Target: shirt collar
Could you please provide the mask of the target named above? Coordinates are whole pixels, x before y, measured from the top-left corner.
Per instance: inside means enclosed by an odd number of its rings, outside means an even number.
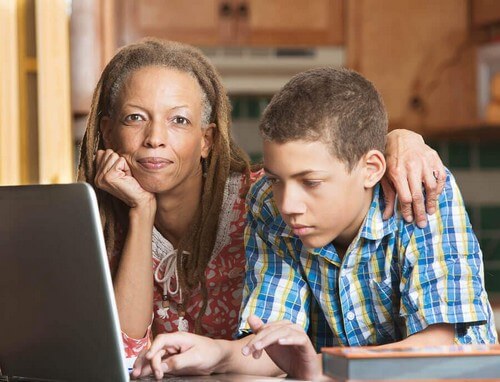
[[[384,237],[394,232],[397,228],[397,223],[394,215],[386,220],[383,219],[382,215],[385,208],[385,201],[383,191],[379,182],[374,188],[372,200],[370,207],[362,226],[360,229],[359,237],[361,237],[370,240],[380,240]]]

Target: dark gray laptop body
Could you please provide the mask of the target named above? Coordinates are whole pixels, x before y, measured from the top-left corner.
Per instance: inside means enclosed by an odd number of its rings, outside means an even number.
[[[0,187],[0,368],[4,375],[68,381],[129,381],[124,361],[119,325],[95,195],[91,187],[85,183],[73,184]]]

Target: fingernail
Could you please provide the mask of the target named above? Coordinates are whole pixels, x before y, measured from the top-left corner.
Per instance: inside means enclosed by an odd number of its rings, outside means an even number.
[[[246,346],[244,346],[241,350],[242,354],[245,356],[249,355],[249,348]]]

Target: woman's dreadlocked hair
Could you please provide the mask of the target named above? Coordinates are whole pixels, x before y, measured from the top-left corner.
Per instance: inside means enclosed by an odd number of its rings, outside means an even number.
[[[120,92],[128,77],[138,69],[149,66],[161,66],[178,70],[189,74],[197,80],[204,94],[205,102],[204,113],[211,108],[210,119],[204,122],[216,124],[213,146],[207,159],[208,169],[204,182],[200,206],[189,231],[181,240],[177,250],[180,255],[187,250],[191,255],[184,256],[178,264],[178,281],[188,297],[191,291],[200,286],[203,300],[200,315],[196,318],[195,331],[200,333],[200,323],[207,307],[207,292],[205,280],[205,270],[210,259],[215,244],[225,185],[231,171],[245,174],[248,183],[250,169],[247,155],[233,142],[230,133],[230,104],[218,74],[212,65],[199,50],[188,45],[170,41],[148,38],[136,43],[123,47],[106,66],[94,92],[86,129],[81,147],[78,171],[78,180],[90,183],[96,190],[108,254],[121,253],[123,242],[119,237],[128,231],[128,207],[118,199],[95,187],[94,180],[96,172],[94,162],[96,150],[105,149],[100,130],[100,122],[102,117],[113,115]]]

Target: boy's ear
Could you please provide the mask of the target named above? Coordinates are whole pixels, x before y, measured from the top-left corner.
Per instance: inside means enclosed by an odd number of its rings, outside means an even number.
[[[384,174],[386,169],[386,163],[384,155],[378,150],[370,150],[365,156],[365,165],[366,173],[364,183],[365,188],[372,188],[380,181]]]
[[[111,122],[112,122],[110,118],[106,116],[105,116],[101,118],[99,127],[101,135],[103,139],[105,148],[111,148],[111,127],[112,129]]]
[[[210,123],[207,127],[202,130],[203,138],[202,136],[201,149],[201,154],[202,158],[207,158],[210,152],[213,145],[214,137],[215,133],[216,125],[215,123]]]

